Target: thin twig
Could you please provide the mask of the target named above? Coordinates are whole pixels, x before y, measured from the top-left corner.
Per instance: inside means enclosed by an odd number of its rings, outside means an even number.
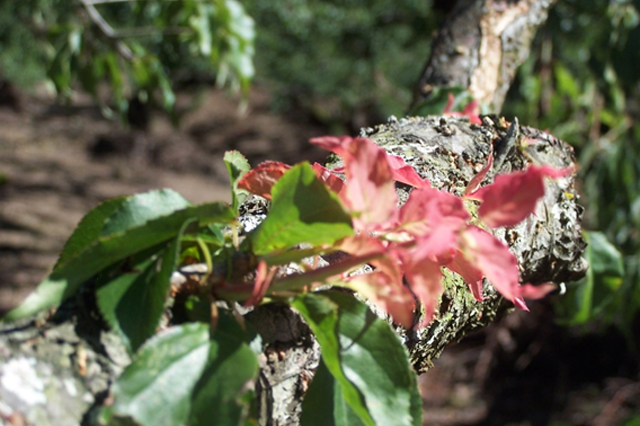
[[[116,39],[117,37],[116,31],[111,26],[108,22],[107,23],[95,7],[89,0],[79,0],[84,7],[93,23],[97,26],[104,35],[112,39]],[[126,44],[119,40],[115,40],[116,50],[126,59],[130,61],[134,59],[133,53]]]
[[[114,37],[119,39],[124,38],[137,37],[152,36],[160,34],[163,35],[175,35],[189,33],[193,31],[186,27],[172,27],[160,29],[155,27],[136,27],[138,28],[122,29],[116,31]]]

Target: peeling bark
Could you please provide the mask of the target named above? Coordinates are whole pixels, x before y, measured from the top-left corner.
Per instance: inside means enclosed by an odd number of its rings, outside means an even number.
[[[538,28],[546,21],[549,8],[558,0],[459,0],[456,5],[440,29],[432,45],[431,55],[422,74],[415,91],[411,109],[424,100],[428,99],[435,88],[458,86],[467,88],[472,97],[496,113],[500,111],[517,69],[528,58],[531,43]]]

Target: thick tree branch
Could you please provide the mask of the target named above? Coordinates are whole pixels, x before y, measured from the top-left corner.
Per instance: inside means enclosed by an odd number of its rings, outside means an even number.
[[[558,0],[459,0],[455,7],[440,29],[432,45],[430,57],[415,90],[411,109],[424,100],[429,98],[436,87],[445,87],[460,86],[468,89],[473,98],[488,106],[489,110],[499,113],[517,69],[528,57],[531,43],[538,28],[546,21],[549,8]]]

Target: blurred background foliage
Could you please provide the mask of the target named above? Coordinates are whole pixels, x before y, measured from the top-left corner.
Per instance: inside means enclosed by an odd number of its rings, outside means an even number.
[[[205,2],[194,0],[172,1],[54,0],[11,0],[0,3],[0,77],[25,88],[47,77],[61,98],[69,99],[73,90],[80,89],[91,94],[102,107],[105,115],[111,115],[113,110],[125,118],[131,105],[140,104],[158,105],[171,114],[175,114],[175,84],[182,79],[198,78],[213,79],[220,85],[228,84],[237,91],[247,92],[254,73],[253,60],[254,24],[237,0],[213,0]]]
[[[410,103],[412,90],[428,57],[431,39],[452,1],[399,0],[391,4],[382,0],[301,0],[117,1],[10,0],[0,3],[0,77],[24,88],[48,77],[62,97],[67,97],[77,88],[93,94],[106,111],[126,112],[132,99],[155,103],[171,113],[175,107],[174,88],[188,81],[227,83],[237,91],[248,91],[250,80],[270,93],[275,111],[300,113],[334,133],[356,132],[358,128],[384,121],[388,115],[403,115]],[[593,267],[582,283],[568,283],[568,293],[557,305],[560,320],[567,324],[615,324],[628,333],[640,306],[640,87],[637,68],[640,63],[640,0],[559,0],[536,39],[529,60],[521,67],[502,111],[508,120],[517,115],[521,123],[544,129],[574,145],[580,166],[581,190],[590,245],[587,255]]]

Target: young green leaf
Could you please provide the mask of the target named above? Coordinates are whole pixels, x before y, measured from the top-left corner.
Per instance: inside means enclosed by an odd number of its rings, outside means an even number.
[[[406,350],[388,324],[374,315],[365,304],[344,293],[333,291],[319,293],[307,294],[294,300],[292,306],[301,313],[318,339],[322,352],[322,358],[327,368],[340,386],[345,399],[353,411],[365,425],[413,425],[417,426],[421,424],[420,405],[416,376],[409,362]]]
[[[265,254],[274,250],[290,248],[304,242],[314,245],[331,244],[339,239],[352,234],[351,218],[342,206],[337,196],[328,189],[317,177],[311,166],[307,163],[302,163],[293,167],[273,186],[272,193],[273,198],[271,207],[268,217],[251,233],[251,240],[253,249],[256,254]]]
[[[123,196],[104,201],[85,215],[67,241],[54,269],[55,270],[88,247],[98,239],[107,219],[119,209],[124,203],[128,197]]]
[[[232,207],[237,213],[240,203],[241,205],[247,195],[246,191],[238,189],[238,180],[251,169],[251,168],[246,158],[238,151],[226,151],[223,159],[229,175],[232,189],[231,193],[232,197]]]
[[[339,384],[345,400],[366,426],[375,426],[375,422],[368,410],[363,396],[359,389],[351,383],[345,374],[341,362],[341,352],[340,335],[338,329],[339,314],[338,305],[324,294],[318,293],[309,293],[296,298],[291,304],[302,316],[306,321],[315,335],[321,347],[322,359],[334,378]]]
[[[137,357],[125,370],[112,387],[112,391],[115,401],[114,405],[105,409],[103,414],[108,421],[113,417],[129,417],[139,424],[145,426],[176,426],[184,424],[189,414],[193,389],[202,375],[209,360],[212,347],[209,338],[209,325],[200,323],[193,323],[175,327],[156,337],[143,346]]]
[[[177,265],[180,252],[182,234],[191,221],[187,221],[182,227],[176,239],[168,248],[154,258],[146,259],[140,264],[133,267],[134,272],[122,274],[112,281],[104,285],[97,290],[97,304],[106,321],[121,335],[126,346],[131,353],[135,353],[145,340],[154,335],[164,309],[171,276]],[[144,315],[139,314],[144,311]]]
[[[322,360],[321,360],[308,390],[304,397],[300,422],[301,426],[340,426],[344,425],[355,426],[364,426],[364,424],[347,403],[342,392],[341,386],[331,374]]]
[[[123,232],[129,229],[141,226],[150,221],[170,214],[176,211],[184,209],[192,205],[178,193],[169,189],[162,189],[134,195],[126,199],[117,211],[107,219],[100,234],[101,238],[119,232]]]
[[[220,328],[213,337],[211,343],[210,357],[200,379],[196,384],[192,392],[191,407],[187,425],[192,426],[208,426],[213,424],[221,426],[236,426],[244,423],[249,413],[249,404],[244,395],[252,390],[259,371],[259,367],[256,355],[247,344],[239,339],[240,335],[222,332]]]
[[[124,371],[112,388],[115,404],[103,410],[102,416],[106,421],[128,418],[143,426],[176,426],[185,424],[190,426],[211,425],[240,425],[246,416],[248,403],[241,397],[251,389],[258,372],[258,364],[256,355],[242,338],[246,336],[217,333],[210,339],[209,326],[201,323],[192,323],[175,327],[153,339],[143,346],[135,360]]]
[[[176,237],[185,221],[193,218],[197,220],[199,226],[205,226],[212,223],[229,223],[235,220],[235,214],[226,203],[216,202],[189,207],[175,212],[171,214],[148,222],[140,226],[100,238],[57,269],[51,273],[22,304],[7,314],[4,320],[12,320],[30,315],[59,304],[75,293],[78,286],[108,266],[131,255]]]

